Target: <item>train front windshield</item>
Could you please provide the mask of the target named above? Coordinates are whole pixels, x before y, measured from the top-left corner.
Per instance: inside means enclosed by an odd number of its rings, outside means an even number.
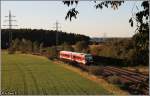
[[[93,58],[92,55],[87,55],[85,56],[87,61],[89,62],[93,62]]]

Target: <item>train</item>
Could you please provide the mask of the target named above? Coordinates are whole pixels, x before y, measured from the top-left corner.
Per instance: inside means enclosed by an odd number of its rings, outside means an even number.
[[[78,64],[90,65],[94,63],[93,60],[93,58],[91,54],[80,53],[76,52],[66,51],[60,51],[59,54],[59,58],[62,60],[67,60],[65,61],[80,63]]]

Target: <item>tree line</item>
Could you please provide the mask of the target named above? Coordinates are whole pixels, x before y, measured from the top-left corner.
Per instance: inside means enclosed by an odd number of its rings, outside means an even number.
[[[33,42],[30,40],[23,38],[20,40],[17,38],[13,40],[12,41],[10,47],[8,48],[8,52],[9,54],[13,54],[17,52],[15,51],[28,54],[41,55],[48,57],[50,59],[54,59],[60,57],[58,56],[59,52],[59,51],[63,50],[77,52],[82,52],[87,53],[91,52],[89,50],[89,46],[87,42],[85,41],[79,41],[74,44],[75,45],[68,44],[70,43],[65,42],[61,44],[56,46],[57,45],[47,46],[49,47],[44,47],[44,43],[40,43],[36,41]]]
[[[12,35],[12,40],[15,40],[16,38],[20,40],[24,39],[29,40],[32,42],[36,42],[35,41],[40,44],[41,43],[43,43],[44,48],[45,47],[52,46],[56,45],[56,35],[58,35],[58,45],[63,44],[65,42],[72,45],[73,44],[74,44],[79,41],[85,41],[89,43],[90,38],[88,36],[77,34],[72,33],[68,33],[60,31],[57,32],[56,30],[51,30],[35,29],[2,29],[1,32],[1,45],[2,49],[5,49],[9,47],[9,40],[10,36],[9,34],[11,31]]]
[[[102,44],[96,45],[91,46],[90,51],[91,53],[95,55],[100,56],[115,58],[124,60],[126,64],[124,64],[130,66],[143,65],[149,65],[149,61],[148,52],[143,51],[142,53],[137,50],[136,41],[131,38],[114,39],[116,38],[112,39],[106,40],[106,42]]]
[[[95,59],[97,64],[102,63],[105,65],[108,64],[112,64],[117,66],[121,65],[122,66],[133,66],[142,65],[146,65],[150,64],[148,62],[149,59],[143,56],[145,58],[142,58],[140,54],[140,56],[136,55],[139,54],[137,50],[136,49],[135,42],[132,38],[112,39],[107,40],[103,43],[99,44],[89,44],[85,41],[79,41],[72,45],[66,42],[63,43],[59,45],[53,45],[48,47],[44,47],[44,43],[39,43],[36,41],[32,42],[31,40],[25,39],[24,38],[20,40],[17,38],[13,40],[11,44],[11,47],[8,48],[8,52],[11,54],[15,53],[17,51],[24,53],[30,54],[41,55],[48,57],[50,59],[54,59],[59,57],[59,51],[63,50],[75,52],[85,53],[89,53],[93,55],[94,57],[98,57],[99,61]],[[123,59],[123,63],[122,61]]]

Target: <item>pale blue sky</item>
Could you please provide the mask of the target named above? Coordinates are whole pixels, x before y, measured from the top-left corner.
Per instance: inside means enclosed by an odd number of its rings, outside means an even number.
[[[18,24],[19,26],[13,28],[22,28],[43,29],[52,30],[55,23],[57,19],[61,25],[61,30],[70,33],[68,32],[75,33],[84,34],[91,37],[100,37],[104,36],[104,32],[106,37],[131,37],[134,33],[135,28],[130,27],[130,25],[128,21],[131,16],[131,11],[135,2],[136,1],[126,1],[119,9],[114,11],[113,9],[109,8],[105,8],[102,10],[98,9],[97,11],[94,7],[94,3],[90,1],[80,1],[78,5],[77,4],[77,9],[78,9],[80,14],[79,14],[77,19],[74,19],[70,22],[68,19],[66,22],[65,17],[67,12],[69,8],[65,5],[63,5],[62,1],[1,1],[1,23],[2,25],[7,24],[4,20],[4,16],[8,15],[8,11],[11,10],[12,14],[16,16],[16,18],[17,22],[12,23],[14,24]],[[136,2],[136,3],[139,7],[140,2],[141,1]],[[134,11],[136,12],[136,10],[134,7]]]

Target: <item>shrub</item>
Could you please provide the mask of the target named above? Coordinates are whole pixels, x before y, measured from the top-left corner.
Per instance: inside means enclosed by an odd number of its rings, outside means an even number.
[[[76,43],[75,46],[75,51],[78,52],[82,52],[87,53],[87,52],[89,48],[88,43],[84,41],[80,41]]]
[[[68,43],[65,42],[61,45],[62,49],[63,50],[70,51],[74,51],[74,48],[70,45]]]
[[[129,88],[130,83],[124,84],[125,83],[120,83],[118,84],[117,85],[117,86],[124,90],[128,90]]]
[[[33,44],[33,51],[34,53],[38,53],[39,51],[39,43],[36,41],[34,41]]]
[[[19,49],[21,52],[22,53],[27,53],[27,40],[23,38],[22,39],[20,43]]]
[[[42,53],[43,49],[43,47],[44,43],[40,43],[39,48],[40,53]]]
[[[107,78],[108,82],[112,83],[113,84],[119,84],[119,77],[116,75],[112,75],[114,76],[108,76]]]
[[[19,50],[20,42],[20,41],[17,37],[16,39],[12,41],[12,46],[15,50]]]
[[[53,59],[57,58],[58,52],[57,54],[56,46],[52,46],[52,47],[47,48],[47,56],[49,59]]]
[[[15,54],[16,50],[12,47],[8,48],[8,54]]]
[[[101,75],[102,73],[103,68],[99,66],[90,66],[88,69],[89,73],[92,74],[97,75]]]
[[[99,55],[100,50],[101,52],[101,47],[100,46],[96,46],[92,45],[90,48],[90,53],[94,55]]]

